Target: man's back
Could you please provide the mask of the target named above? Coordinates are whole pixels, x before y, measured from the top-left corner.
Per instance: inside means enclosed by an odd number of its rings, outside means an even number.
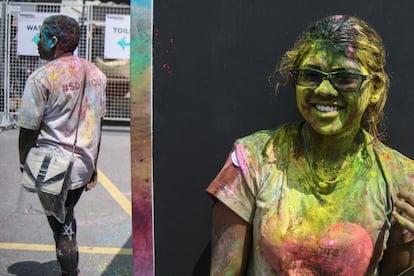
[[[80,113],[77,140],[77,151],[79,160],[75,161],[73,172],[72,184],[74,188],[83,185],[90,177],[90,173],[94,168],[94,161],[97,155],[100,134],[101,122],[105,112],[105,97],[106,77],[94,64],[83,59],[71,55],[56,59],[43,66],[32,73],[27,82],[22,101],[22,107],[19,119],[19,125],[29,129],[40,129],[38,144],[65,149],[71,152],[75,137],[81,98],[84,84],[86,84],[82,103],[82,112]]]

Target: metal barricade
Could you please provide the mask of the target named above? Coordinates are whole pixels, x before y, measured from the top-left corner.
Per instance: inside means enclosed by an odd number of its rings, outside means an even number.
[[[0,4],[0,49],[1,53],[0,62],[0,129],[14,127],[18,115],[21,98],[27,77],[37,68],[47,63],[37,56],[25,55],[18,55],[17,50],[18,16],[23,13],[68,14],[78,17],[81,27],[81,36],[79,46],[76,54],[94,63],[106,74],[108,80],[106,92],[107,98],[107,111],[104,120],[119,121],[130,121],[130,74],[129,59],[104,59],[105,33],[105,18],[107,14],[124,15],[130,15],[130,7],[125,5],[109,4],[85,4],[79,5],[59,3],[4,2]]]

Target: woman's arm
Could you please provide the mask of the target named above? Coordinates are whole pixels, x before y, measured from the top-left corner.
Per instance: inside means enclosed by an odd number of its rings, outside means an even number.
[[[380,263],[380,274],[385,276],[390,275],[397,275],[413,265],[413,258],[412,254],[413,248],[413,244],[411,243],[409,244],[405,244],[388,248],[384,253],[383,257]],[[406,275],[411,275],[410,273]]]
[[[220,201],[218,199],[213,206],[212,244],[212,258],[210,275],[214,276],[223,275],[244,275],[248,259],[252,232],[252,228],[250,224],[244,220]]]
[[[406,191],[402,190],[398,195],[398,199],[395,202],[396,211],[393,211],[393,216],[400,225],[395,226],[396,230],[390,232],[390,238],[396,234],[403,243],[400,245],[388,247],[384,254],[380,264],[380,275],[397,275],[407,269],[414,265],[414,212],[414,195]]]

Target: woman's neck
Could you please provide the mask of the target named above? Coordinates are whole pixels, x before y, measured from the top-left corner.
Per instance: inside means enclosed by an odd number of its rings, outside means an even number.
[[[318,133],[307,124],[304,124],[302,129],[303,133],[303,142],[305,145],[305,152],[312,163],[319,162],[319,160],[324,160],[330,162],[334,165],[338,162],[341,162],[349,156],[354,156],[359,151],[361,143],[363,142],[363,138],[359,129],[334,135],[322,135]]]

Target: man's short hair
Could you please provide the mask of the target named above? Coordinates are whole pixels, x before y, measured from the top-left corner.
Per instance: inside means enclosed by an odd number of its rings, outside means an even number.
[[[80,27],[77,21],[69,16],[61,15],[53,15],[48,17],[44,20],[43,25],[45,31],[45,35],[49,38],[56,37],[60,43],[62,49],[66,52],[73,52],[77,47],[79,43],[80,35]]]

